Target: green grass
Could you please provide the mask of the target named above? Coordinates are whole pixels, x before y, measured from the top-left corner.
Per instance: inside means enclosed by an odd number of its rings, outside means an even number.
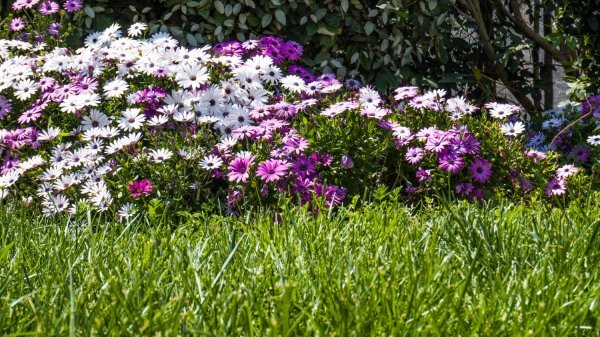
[[[130,224],[107,224],[98,219],[32,219],[23,211],[0,209],[0,335],[81,336],[95,335],[206,336],[405,336],[427,335],[442,336],[599,336],[600,298],[600,207],[574,205],[564,210],[549,208],[544,202],[526,206],[475,206],[464,204],[414,211],[399,205],[368,206],[359,210],[341,209],[336,214],[314,217],[298,209],[285,210],[281,224],[274,223],[271,216],[263,214],[238,218],[199,216],[176,226],[150,225],[140,220]]]

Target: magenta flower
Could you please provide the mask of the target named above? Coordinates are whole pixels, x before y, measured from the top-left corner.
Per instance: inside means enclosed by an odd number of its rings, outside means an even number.
[[[11,21],[8,28],[15,32],[21,31],[26,26],[26,22],[23,18],[19,17],[16,17]]]
[[[130,197],[137,198],[146,195],[150,194],[153,188],[154,184],[147,179],[142,179],[144,180],[135,181],[132,183],[128,185],[128,188],[130,192],[131,192]]]
[[[39,5],[39,10],[42,14],[47,16],[50,15],[58,13],[60,8],[59,4],[53,1],[45,1]]]
[[[81,10],[83,7],[81,0],[67,0],[63,5],[64,9],[68,12],[75,12]]]
[[[547,196],[558,195],[562,195],[566,193],[566,188],[567,188],[565,180],[558,178],[551,178],[545,188],[545,193]]]
[[[256,173],[260,178],[266,182],[277,181],[286,175],[290,164],[282,160],[276,159],[271,159],[263,162],[259,164],[257,168]]]
[[[229,172],[228,175],[229,181],[234,182],[241,183],[246,183],[249,177],[249,173],[250,167],[253,163],[255,158],[252,154],[248,153],[242,153],[235,158],[228,167]]]
[[[469,170],[471,174],[472,179],[477,182],[483,183],[489,180],[492,174],[492,170],[491,166],[487,160],[482,158],[477,158],[469,165]]]

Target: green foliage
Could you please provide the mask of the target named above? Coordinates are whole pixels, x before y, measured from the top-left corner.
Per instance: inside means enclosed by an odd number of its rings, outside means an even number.
[[[415,212],[393,203],[383,202],[356,210],[347,207],[332,215],[313,215],[296,208],[286,209],[276,219],[268,212],[237,218],[197,214],[178,224],[168,219],[147,223],[142,217],[130,223],[108,223],[96,217],[42,219],[21,209],[0,207],[0,335],[78,336],[98,335],[105,336],[187,336],[191,335],[248,336],[418,336],[519,335],[527,330],[534,336],[588,336],[597,332],[600,313],[600,241],[598,237],[600,209],[594,202],[599,195],[592,195],[564,209],[553,209],[545,202],[535,202],[529,206],[479,206],[460,204]]]
[[[456,56],[464,44],[457,43],[458,38],[452,37],[449,33],[456,25],[457,20],[449,8],[451,0],[433,0],[417,2],[406,0],[380,1],[369,1],[347,0],[339,1],[249,0],[240,1],[228,0],[202,0],[186,1],[160,0],[151,2],[135,0],[116,2],[101,0],[85,12],[90,14],[85,22],[88,29],[101,29],[112,23],[112,17],[125,24],[137,21],[149,22],[151,33],[161,31],[170,33],[184,44],[193,46],[235,39],[243,41],[265,35],[276,35],[301,42],[306,48],[304,63],[310,66],[316,66],[341,76],[361,77],[364,82],[375,83],[381,91],[402,83],[435,85],[438,80],[451,78],[450,72],[470,72],[468,65],[462,70],[458,65],[447,72],[441,65],[448,65],[450,58]]]
[[[551,37],[556,44],[566,45],[575,57],[575,62],[568,67],[566,79],[570,84],[569,94],[573,100],[580,101],[600,92],[600,10],[600,0],[571,1],[563,0],[558,3],[555,26],[557,31]]]

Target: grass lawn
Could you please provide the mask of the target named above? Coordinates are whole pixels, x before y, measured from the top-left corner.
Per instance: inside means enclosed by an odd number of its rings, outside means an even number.
[[[522,335],[533,336],[600,336],[600,207],[572,205],[565,209],[551,209],[546,203],[538,202],[528,206],[455,204],[417,211],[389,203],[354,210],[343,208],[330,215],[314,216],[295,208],[284,211],[280,225],[265,213],[245,217],[199,216],[178,224],[149,224],[144,221],[108,224],[99,219],[38,219],[25,212],[1,206],[0,215],[0,335],[81,336],[97,335],[204,336],[417,336]]]

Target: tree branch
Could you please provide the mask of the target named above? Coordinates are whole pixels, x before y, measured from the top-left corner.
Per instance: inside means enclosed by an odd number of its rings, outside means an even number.
[[[484,53],[489,62],[493,65],[495,71],[499,78],[507,89],[511,92],[523,107],[528,111],[534,111],[534,105],[528,97],[516,89],[511,80],[510,75],[503,65],[499,61],[495,59],[495,53],[493,45],[491,43],[490,37],[482,15],[479,0],[457,0],[471,11],[471,13],[476,21],[478,34],[483,44]]]
[[[537,32],[531,28],[522,16],[520,6],[517,0],[510,0],[512,14],[507,7],[503,5],[501,0],[494,0],[493,2],[502,14],[511,21],[516,30],[517,30],[551,55],[553,59],[562,64],[570,63],[571,61],[565,53],[555,47],[547,40]]]

